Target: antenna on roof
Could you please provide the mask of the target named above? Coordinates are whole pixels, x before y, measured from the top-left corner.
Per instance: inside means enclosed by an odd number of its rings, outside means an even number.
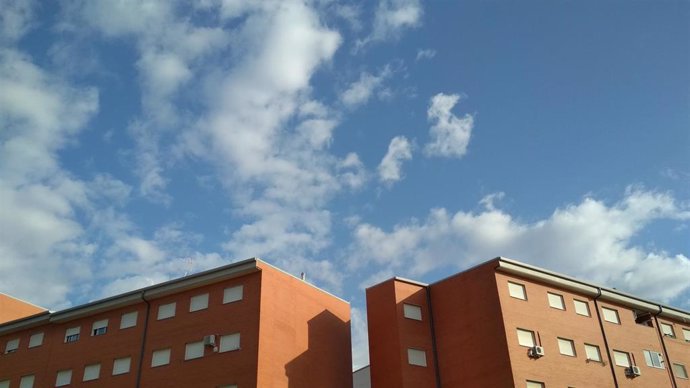
[[[301,272],[301,273],[300,277],[302,281],[306,281],[306,276],[305,272]]]
[[[186,258],[187,265],[187,269],[184,275],[182,276],[184,277],[188,276],[191,271],[192,271],[193,265],[193,259],[191,256]]]

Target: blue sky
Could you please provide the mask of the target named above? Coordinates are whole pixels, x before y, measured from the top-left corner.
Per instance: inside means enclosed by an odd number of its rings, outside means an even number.
[[[310,281],[352,302],[354,366],[367,363],[364,288],[395,275],[431,282],[496,256],[510,257],[690,310],[690,4],[686,1],[528,1],[524,2],[383,0],[378,2],[294,1],[103,1],[43,2],[0,0],[0,229],[0,290],[55,310],[256,255],[294,274],[306,272]]]

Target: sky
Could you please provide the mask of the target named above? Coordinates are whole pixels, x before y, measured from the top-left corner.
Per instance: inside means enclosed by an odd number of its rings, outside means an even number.
[[[499,255],[690,310],[690,1],[505,1],[483,0],[443,1],[390,0],[337,2],[332,0],[60,1],[0,0],[0,291],[57,310],[248,258],[260,257],[352,303],[353,367],[367,365],[365,288],[396,275],[430,283]]]

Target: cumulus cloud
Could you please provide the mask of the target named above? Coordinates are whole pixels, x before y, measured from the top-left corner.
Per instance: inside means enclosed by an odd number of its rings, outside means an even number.
[[[404,161],[412,159],[412,146],[405,136],[397,136],[391,140],[386,154],[378,166],[379,180],[384,183],[389,185],[402,179],[403,177],[401,169]]]
[[[439,93],[432,98],[427,112],[428,120],[434,123],[430,129],[430,142],[425,145],[424,150],[425,154],[430,157],[451,157],[460,158],[466,154],[471,134],[474,124],[474,117],[468,114],[463,117],[458,117],[451,112],[452,108],[459,102],[460,96],[456,94],[446,95],[448,94]]]
[[[608,205],[603,201],[588,197],[577,203],[558,208],[549,217],[528,223],[494,207],[494,201],[499,195],[485,200],[486,209],[479,212],[458,211],[454,215],[443,208],[433,209],[425,220],[396,225],[390,232],[362,222],[354,228],[353,266],[374,266],[382,271],[388,270],[398,275],[416,277],[442,267],[460,270],[477,263],[500,255],[520,260],[546,268],[657,300],[669,301],[690,290],[690,258],[682,254],[674,254],[634,245],[631,240],[651,223],[658,220],[672,220],[681,221],[690,219],[690,206],[679,203],[669,194],[630,188],[618,202]]]
[[[376,91],[378,89],[380,89],[386,79],[390,77],[392,73],[389,66],[387,66],[377,75],[373,75],[367,72],[362,72],[358,80],[350,84],[348,88],[341,94],[340,99],[344,105],[350,108],[366,103]]]

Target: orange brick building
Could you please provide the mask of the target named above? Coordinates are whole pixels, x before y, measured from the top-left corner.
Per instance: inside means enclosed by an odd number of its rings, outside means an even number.
[[[369,339],[371,386],[375,388],[403,388],[408,387],[451,388],[519,387],[536,388],[690,388],[690,313],[504,258],[498,258],[430,285],[399,278],[391,279],[367,289],[367,308]]]
[[[349,304],[258,259],[244,261],[54,313],[47,312],[0,324],[0,388],[64,387],[221,387],[225,388],[264,387],[269,388],[352,387],[350,325],[350,308]]]

